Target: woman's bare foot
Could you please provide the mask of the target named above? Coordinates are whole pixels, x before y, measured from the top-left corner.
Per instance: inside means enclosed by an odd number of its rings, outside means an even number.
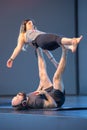
[[[73,38],[72,41],[72,45],[78,45],[83,37],[82,34],[81,36],[77,38]]]
[[[71,50],[73,54],[76,50],[78,45],[83,37],[82,34],[80,37],[76,38],[74,38],[70,39],[70,44],[68,44],[64,45],[65,48]]]
[[[71,49],[73,53],[76,51],[78,45],[83,37],[82,35],[78,38],[73,38],[72,41]]]

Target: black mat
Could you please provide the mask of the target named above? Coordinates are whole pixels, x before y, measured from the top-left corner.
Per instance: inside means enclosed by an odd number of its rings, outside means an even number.
[[[66,107],[65,106],[60,108],[47,108],[47,109],[29,109],[27,111],[29,110],[29,111],[66,111],[66,110],[69,111],[69,110],[87,110],[87,107],[86,106],[84,107],[82,106],[82,107],[74,107],[72,106],[72,107]],[[13,107],[11,105],[0,106],[0,109],[10,109],[10,110],[14,110]],[[25,110],[26,111],[26,110]]]

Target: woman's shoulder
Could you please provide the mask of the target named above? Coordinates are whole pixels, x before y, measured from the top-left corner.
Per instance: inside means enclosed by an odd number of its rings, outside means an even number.
[[[26,41],[25,37],[25,33],[20,33],[18,37],[18,40],[20,41],[23,40],[21,41]]]

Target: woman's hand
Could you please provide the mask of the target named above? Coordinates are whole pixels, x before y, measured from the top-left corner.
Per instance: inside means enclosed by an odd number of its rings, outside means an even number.
[[[13,63],[13,59],[9,58],[11,59],[8,59],[7,63],[7,67],[10,68],[12,67]]]

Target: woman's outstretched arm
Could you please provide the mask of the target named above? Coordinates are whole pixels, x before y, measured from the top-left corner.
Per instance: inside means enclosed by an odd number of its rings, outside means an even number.
[[[23,46],[25,42],[24,43],[24,38],[23,34],[20,34],[19,38],[18,39],[18,43],[12,54],[8,60],[7,61],[7,67],[10,68],[12,67],[14,59],[16,58],[22,49]]]

